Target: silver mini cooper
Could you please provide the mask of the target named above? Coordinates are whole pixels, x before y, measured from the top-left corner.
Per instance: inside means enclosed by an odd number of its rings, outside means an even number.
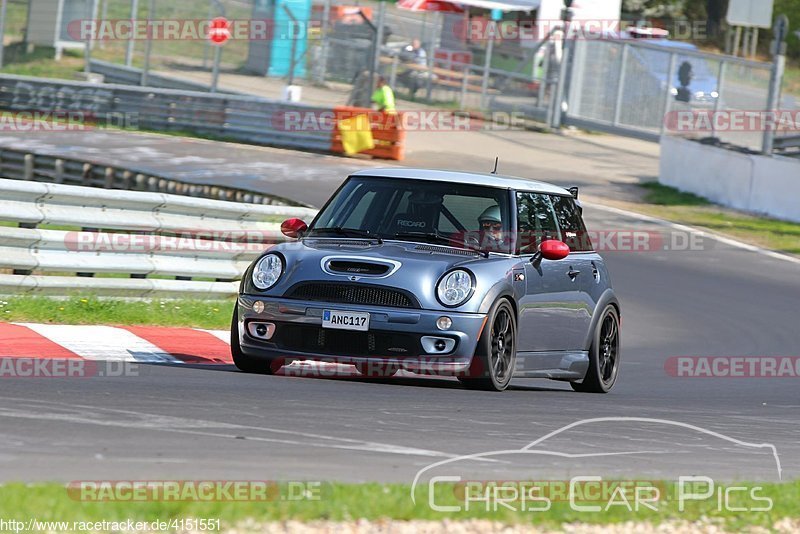
[[[231,326],[232,357],[242,371],[269,374],[297,359],[353,364],[367,376],[390,376],[398,371],[455,376],[467,387],[503,391],[513,378],[547,378],[569,382],[576,391],[609,392],[618,377],[620,340],[620,309],[603,259],[594,251],[583,221],[576,188],[567,190],[546,183],[489,174],[395,168],[363,170],[349,176],[309,225],[298,219],[284,221],[281,232],[294,240],[272,247],[250,265],[243,278]]]

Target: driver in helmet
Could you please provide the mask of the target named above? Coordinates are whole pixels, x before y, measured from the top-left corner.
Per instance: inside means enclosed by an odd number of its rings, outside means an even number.
[[[503,227],[500,210],[499,206],[495,205],[489,207],[482,212],[478,219],[480,231],[482,248],[496,251],[500,251],[504,248],[505,242],[502,229]]]

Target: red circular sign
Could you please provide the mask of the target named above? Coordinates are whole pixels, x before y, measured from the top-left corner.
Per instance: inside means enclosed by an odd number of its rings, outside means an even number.
[[[230,25],[227,19],[223,17],[216,17],[210,21],[208,37],[211,42],[215,44],[222,45],[230,38],[231,34],[229,29]]]

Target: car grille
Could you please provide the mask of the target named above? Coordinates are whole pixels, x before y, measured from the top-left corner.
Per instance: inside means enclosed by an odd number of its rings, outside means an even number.
[[[324,329],[318,326],[300,325],[288,323],[278,323],[273,341],[279,349],[293,351],[333,355],[345,357],[350,356],[415,357],[421,355],[421,346],[417,335],[378,331],[363,332],[328,329]]]
[[[284,298],[337,303],[346,303],[404,308],[420,308],[419,303],[411,294],[397,289],[365,284],[313,282],[296,285],[288,290]]]

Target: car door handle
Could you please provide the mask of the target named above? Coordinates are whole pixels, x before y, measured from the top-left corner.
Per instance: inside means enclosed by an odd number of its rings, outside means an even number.
[[[570,278],[574,280],[581,272],[582,271],[571,269],[567,272],[567,274]]]

